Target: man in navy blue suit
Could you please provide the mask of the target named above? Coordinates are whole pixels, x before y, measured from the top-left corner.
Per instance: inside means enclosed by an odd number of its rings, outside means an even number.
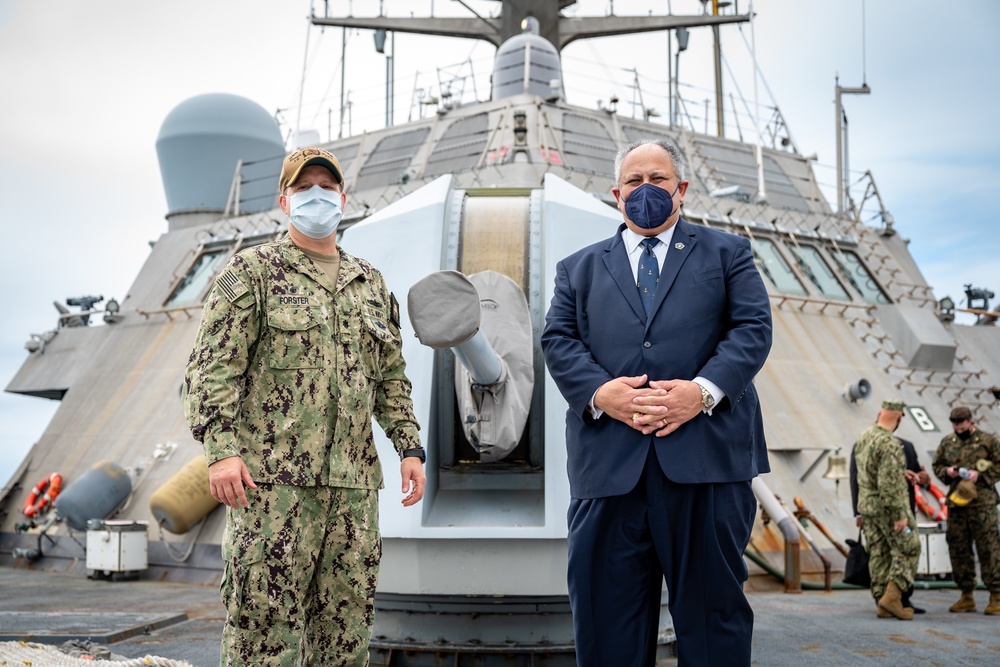
[[[748,574],[742,553],[748,543],[757,505],[750,483],[756,475],[769,471],[758,396],[752,383],[772,345],[769,299],[745,238],[685,222],[679,212],[688,186],[684,156],[667,141],[641,141],[622,148],[616,159],[616,201],[625,221],[611,238],[578,251],[557,264],[554,292],[541,340],[548,370],[568,403],[566,433],[571,500],[568,516],[568,581],[579,667],[653,667],[662,587],[666,580],[680,666],[750,665],[753,613],[741,588]]]

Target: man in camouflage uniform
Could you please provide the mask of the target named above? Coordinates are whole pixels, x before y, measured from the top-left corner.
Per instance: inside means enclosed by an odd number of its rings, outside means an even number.
[[[946,535],[954,580],[962,592],[960,600],[948,609],[952,612],[976,612],[976,606],[973,593],[976,582],[975,559],[972,542],[979,560],[981,577],[990,594],[989,603],[985,610],[987,615],[1000,615],[1000,536],[997,513],[998,496],[995,485],[1000,478],[1000,442],[995,435],[976,429],[969,407],[959,406],[951,410],[950,419],[955,433],[942,438],[931,467],[935,475],[950,486],[948,497],[948,518]],[[965,479],[973,485],[976,497],[968,500],[968,495],[958,494],[959,503],[954,502],[953,495],[963,481],[962,469],[967,470]]]
[[[920,462],[915,448],[912,442],[897,436],[897,441],[902,445],[906,469],[904,473],[908,484],[909,505],[911,510],[916,517],[916,484],[926,488],[930,482],[929,474]],[[853,508],[857,527],[862,528],[864,523],[858,508],[858,495],[857,468],[854,450],[852,450],[849,467],[849,475]],[[926,610],[912,604],[913,589],[911,585],[910,589],[904,590],[902,596],[902,603],[904,607],[912,607],[914,614],[925,614]]]
[[[899,440],[892,435],[902,421],[905,405],[900,401],[884,401],[875,423],[860,435],[854,447],[854,456],[857,464],[858,504],[868,542],[871,591],[877,603],[877,616],[881,618],[895,617],[901,620],[913,620],[913,608],[902,606],[902,593],[912,587],[917,568],[920,551],[914,516],[909,504],[908,485],[905,474],[905,457]]]
[[[204,444],[213,496],[228,507],[223,549],[226,568],[220,592],[228,612],[222,642],[222,665],[309,665],[361,667],[367,665],[381,548],[378,520],[378,491],[384,483],[371,425],[373,414],[400,454],[404,507],[418,503],[424,492],[423,456],[402,357],[398,304],[375,267],[338,249],[335,233],[346,198],[342,172],[335,156],[318,148],[305,148],[285,158],[279,182],[279,204],[291,220],[287,239],[242,250],[223,268],[208,299],[186,375],[185,411],[194,437]]]

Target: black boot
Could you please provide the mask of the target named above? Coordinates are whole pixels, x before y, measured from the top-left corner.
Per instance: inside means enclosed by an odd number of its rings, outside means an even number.
[[[914,614],[922,614],[927,613],[925,609],[914,606],[911,601],[911,597],[913,592],[913,588],[912,586],[900,596],[903,608],[912,608]]]

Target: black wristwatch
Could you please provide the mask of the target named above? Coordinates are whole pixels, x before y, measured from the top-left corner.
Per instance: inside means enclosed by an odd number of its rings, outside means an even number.
[[[416,447],[404,451],[402,455],[403,458],[412,457],[419,458],[422,464],[426,462],[426,455],[424,447]]]

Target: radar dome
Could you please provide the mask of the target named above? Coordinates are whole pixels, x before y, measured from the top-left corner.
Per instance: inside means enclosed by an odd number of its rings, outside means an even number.
[[[495,56],[493,76],[493,99],[499,99],[525,93],[540,96],[547,99],[557,98],[562,99],[561,88],[561,64],[558,52],[548,40],[531,32],[524,32],[509,39],[500,46]]]
[[[197,96],[182,102],[169,113],[162,124],[156,143],[156,148],[168,206],[167,218],[180,213],[220,213],[226,209],[238,163],[242,161],[238,210],[242,213],[269,210],[275,206],[278,179],[285,151],[277,122],[265,109],[251,100],[231,94],[212,93]]]

